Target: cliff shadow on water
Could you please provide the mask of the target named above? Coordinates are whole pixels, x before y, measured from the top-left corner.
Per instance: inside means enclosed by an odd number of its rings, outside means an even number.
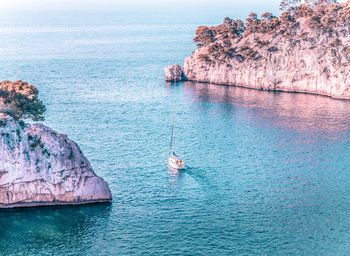
[[[71,250],[75,251],[79,250],[83,254],[84,250],[87,254],[91,243],[91,232],[98,234],[97,230],[102,230],[106,230],[109,222],[112,206],[106,203],[105,204],[67,206],[45,206],[34,208],[26,208],[4,209],[0,209],[0,250],[2,255],[18,255],[24,252],[45,252],[45,248],[50,247],[57,249],[55,253],[63,255],[67,253]],[[70,244],[70,248],[64,248],[66,244]],[[102,238],[104,234],[99,234]],[[105,227],[101,229],[101,225]],[[6,243],[1,242],[6,240]]]
[[[247,88],[232,86],[187,81],[183,83],[184,89],[189,97],[193,98],[196,103],[201,105],[201,111],[214,111],[219,114],[234,118],[239,121],[242,114],[250,116],[252,121],[257,122],[263,121],[271,124],[301,132],[342,132],[348,129],[347,124],[350,120],[348,113],[350,106],[350,101],[338,99],[334,99],[326,96],[310,94],[273,91],[268,91],[254,90]]]

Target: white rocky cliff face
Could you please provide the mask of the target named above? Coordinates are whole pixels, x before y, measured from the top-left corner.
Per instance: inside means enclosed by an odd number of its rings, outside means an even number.
[[[112,197],[108,184],[101,178],[95,174],[88,160],[85,158],[77,144],[67,138],[67,135],[59,134],[47,127],[41,124],[26,124],[21,121],[15,121],[10,117],[0,113],[0,208],[48,205],[75,204],[101,202],[107,202],[111,201]]]
[[[350,15],[350,1],[346,4],[339,5],[334,4],[327,9],[330,14],[323,16],[318,21],[316,16],[298,17],[292,22],[283,22],[275,28],[264,32],[252,32],[235,36],[220,34],[224,30],[230,31],[230,19],[226,19],[226,23],[215,27],[208,28],[206,34],[211,39],[199,46],[192,55],[185,59],[183,67],[183,77],[192,81],[241,86],[255,89],[314,93],[342,99],[350,99],[350,25],[349,20],[342,23],[336,21],[345,15]],[[335,17],[333,23],[336,25],[322,25],[326,18],[332,17],[331,13]],[[331,7],[336,11],[329,11]],[[310,25],[313,21],[317,25]]]
[[[341,30],[332,32],[314,31],[303,25],[304,20],[300,19],[298,23],[299,29],[294,30],[295,36],[286,39],[282,34],[276,34],[256,35],[252,34],[242,40],[236,39],[231,41],[235,49],[229,57],[220,58],[220,56],[208,55],[210,45],[198,48],[193,55],[185,59],[183,71],[188,80],[221,84],[236,85],[257,89],[315,93],[337,98],[350,99],[350,50],[349,37],[350,27],[345,27]]]
[[[182,75],[183,73],[180,65],[176,64],[172,65],[167,67],[165,67],[166,81],[173,82],[177,82],[182,80]]]

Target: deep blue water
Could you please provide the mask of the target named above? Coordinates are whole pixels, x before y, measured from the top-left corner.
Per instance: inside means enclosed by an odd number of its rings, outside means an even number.
[[[214,18],[183,19],[176,17],[129,18],[123,17],[96,17],[81,19],[77,17],[37,17],[27,18],[22,16],[18,19],[2,18],[0,28],[0,80],[25,80],[37,86],[47,109],[45,124],[60,132],[65,133],[80,145],[98,175],[108,181],[113,194],[113,204],[69,207],[54,207],[0,211],[0,255],[287,255],[346,255],[350,250],[350,102],[314,95],[266,92],[218,85],[191,83],[168,84],[164,82],[163,66],[180,62],[195,49],[192,40],[197,25],[216,23]],[[188,166],[186,170],[178,173],[167,170],[166,165],[174,105],[177,109],[177,152],[182,155]]]

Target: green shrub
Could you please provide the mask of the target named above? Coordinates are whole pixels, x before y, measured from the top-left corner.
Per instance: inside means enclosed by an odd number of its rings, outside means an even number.
[[[0,102],[4,103],[5,109],[1,110],[4,113],[11,116],[16,119],[24,118],[29,119],[36,121],[44,120],[44,113],[46,110],[46,108],[42,101],[38,97],[39,92],[36,87],[25,82],[19,81],[14,82],[6,81],[0,82]]]

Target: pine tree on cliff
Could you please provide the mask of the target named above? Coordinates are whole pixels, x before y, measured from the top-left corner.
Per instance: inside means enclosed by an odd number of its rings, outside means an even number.
[[[297,9],[297,7],[303,4],[305,4],[311,6],[327,5],[332,3],[336,3],[338,1],[336,0],[282,0],[280,4],[280,10],[289,12],[294,13],[296,13]]]
[[[42,101],[38,97],[39,91],[34,85],[30,85],[26,82],[19,81],[14,82],[6,81],[0,82],[0,112],[11,116],[16,119],[31,119],[34,121],[40,121],[44,120],[44,113],[46,110],[46,108]]]
[[[260,21],[257,17],[257,14],[252,12],[251,12],[246,20],[246,26],[245,24],[246,29],[245,31],[245,35],[248,35],[252,33],[255,35],[255,33],[259,31],[260,27]]]

